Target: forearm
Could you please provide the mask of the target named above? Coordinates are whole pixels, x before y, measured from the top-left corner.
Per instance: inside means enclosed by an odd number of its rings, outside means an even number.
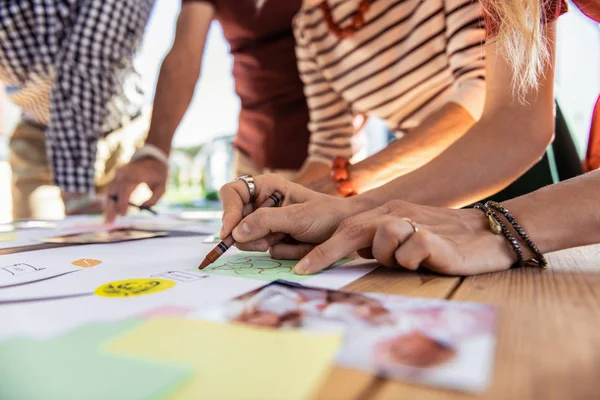
[[[162,65],[157,84],[150,127],[146,143],[156,146],[168,154],[170,153],[172,140],[176,130],[191,102],[200,70],[200,65],[192,63],[184,51],[174,49],[167,56]]]
[[[386,148],[372,156],[352,166],[349,172],[360,193],[382,185],[398,177],[402,176],[423,166],[439,155],[458,139],[465,134],[475,121],[469,112],[459,105],[454,103],[448,103],[428,117],[422,123],[403,138],[390,144]]]
[[[191,102],[200,72],[204,48],[208,32],[214,13],[214,7],[208,2],[198,2],[188,1],[183,3],[178,19],[174,42],[172,47],[162,64],[157,85],[150,128],[146,142],[163,150],[166,154],[170,153],[172,140],[176,130]]]
[[[524,196],[502,203],[524,228],[543,253],[579,246],[600,243],[600,210],[598,206],[598,200],[600,196],[600,171],[596,171],[555,185],[549,186]]]

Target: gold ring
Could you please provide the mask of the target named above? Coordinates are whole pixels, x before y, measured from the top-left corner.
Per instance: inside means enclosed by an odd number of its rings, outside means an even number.
[[[418,233],[419,231],[418,227],[415,224],[411,219],[407,218],[400,218],[403,220],[409,223],[413,229],[414,233]]]

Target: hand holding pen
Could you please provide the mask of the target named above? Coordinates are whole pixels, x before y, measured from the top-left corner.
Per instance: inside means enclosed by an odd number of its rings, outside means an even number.
[[[230,234],[222,240],[214,249],[210,251],[201,264],[200,263],[199,269],[202,269],[209,265],[213,263],[231,247],[235,242],[232,234]],[[270,207],[278,207],[281,203],[283,199],[283,195],[279,192],[276,191],[263,202],[258,208]],[[245,176],[240,178],[246,182],[249,188],[253,186],[253,180],[247,183],[246,178],[247,180],[253,179],[249,176]],[[251,199],[252,197],[252,189],[251,191]]]

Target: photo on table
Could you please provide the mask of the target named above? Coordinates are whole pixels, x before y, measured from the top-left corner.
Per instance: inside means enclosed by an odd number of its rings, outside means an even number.
[[[341,332],[344,340],[335,362],[340,366],[362,370],[383,377],[472,392],[482,391],[488,386],[493,364],[495,342],[496,309],[490,305],[369,293],[348,292],[307,287],[284,281],[277,281],[205,312],[203,317],[220,322],[230,322],[275,329],[295,329],[313,332]]]
[[[42,241],[47,243],[70,244],[83,244],[106,243],[113,243],[127,241],[153,238],[167,236],[168,232],[162,232],[146,231],[131,229],[116,229],[118,230],[100,231],[80,233],[69,235],[46,238],[42,239]]]

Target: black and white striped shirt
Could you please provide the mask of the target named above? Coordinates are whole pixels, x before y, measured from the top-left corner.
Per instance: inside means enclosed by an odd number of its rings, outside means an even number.
[[[22,109],[24,119],[45,127],[46,141],[56,184],[65,191],[89,192],[94,191],[94,167],[98,137],[116,129],[140,112],[143,99],[138,77],[132,66],[133,54],[143,34],[154,0],[8,0],[0,8],[0,80],[6,85],[9,98]]]
[[[478,2],[473,0],[372,0],[371,6],[365,17],[365,25],[349,38],[339,40],[329,31],[319,7],[305,3],[294,21],[299,71],[303,80],[310,113],[311,141],[309,151],[309,160],[328,162],[337,155],[351,157],[353,153],[351,139],[354,133],[352,122],[353,114],[361,113],[382,118],[400,136],[419,125],[429,115],[451,101],[463,107],[476,119],[481,116],[485,95],[484,41],[483,12]],[[333,18],[340,27],[348,26],[361,0],[328,0]]]

